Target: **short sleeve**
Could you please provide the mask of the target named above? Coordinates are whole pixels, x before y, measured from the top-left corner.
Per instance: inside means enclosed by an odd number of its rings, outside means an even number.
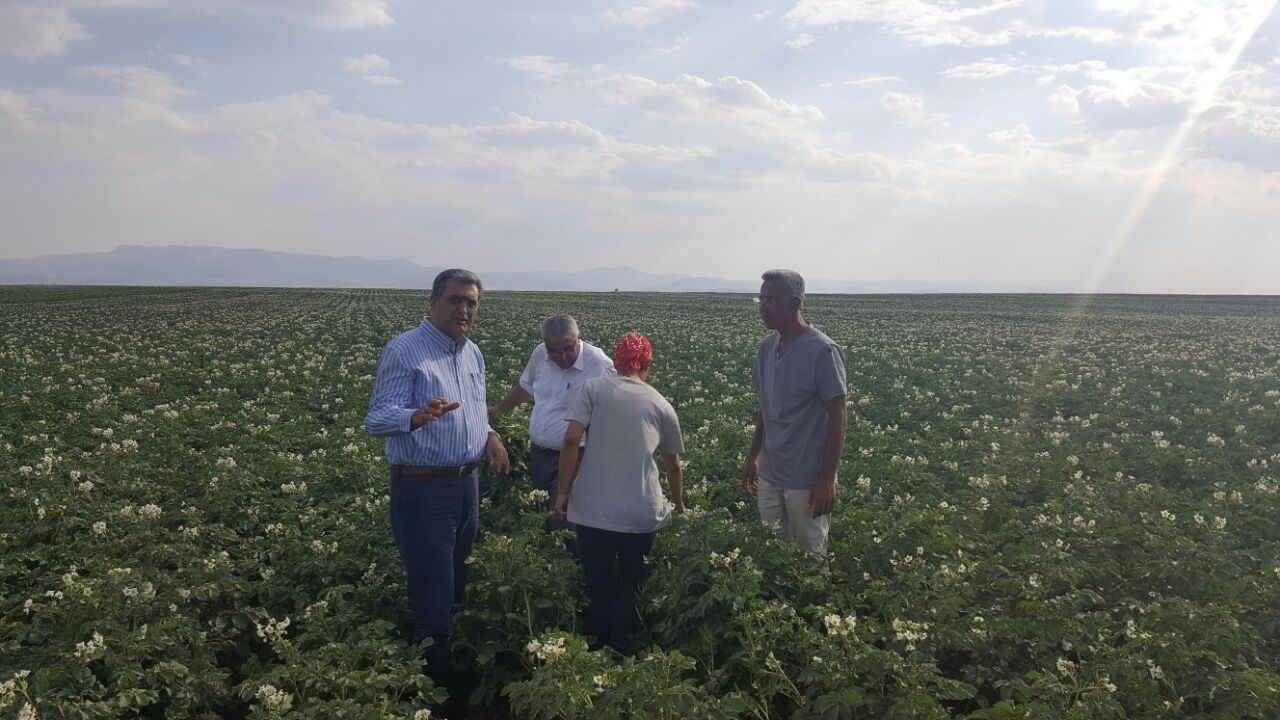
[[[663,453],[674,454],[684,453],[683,439],[678,417],[673,407],[668,403],[664,401],[662,405],[660,414],[659,451]]]
[[[574,421],[589,427],[592,412],[594,388],[595,383],[589,381],[581,385],[577,391],[570,394],[568,401],[568,409],[566,415],[566,421]]]
[[[599,348],[595,349],[598,361],[603,370],[602,375],[616,375],[616,370],[612,358],[603,350]]]
[[[839,347],[834,344],[827,344],[818,352],[815,363],[815,380],[819,395],[824,401],[847,396],[845,367],[840,352]]]
[[[519,386],[529,393],[533,395],[533,387],[536,380],[537,369],[540,353],[539,351],[543,349],[545,345],[539,345],[533,352],[530,357],[518,380]]]

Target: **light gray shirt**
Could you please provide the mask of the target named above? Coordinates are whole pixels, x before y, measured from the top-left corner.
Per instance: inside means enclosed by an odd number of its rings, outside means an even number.
[[[678,417],[669,402],[655,389],[637,378],[609,375],[586,381],[571,399],[567,418],[587,427],[587,449],[571,492],[567,516],[569,522],[595,528],[626,533],[651,533],[666,525],[672,509],[661,488],[654,452],[680,454],[684,449]]]
[[[821,469],[824,435],[826,431],[826,402],[846,395],[846,374],[839,346],[822,332],[811,326],[784,349],[779,348],[780,335],[774,331],[762,340],[753,369],[753,382],[765,430],[764,443],[758,465],[761,479],[791,489],[811,489],[817,481]]]

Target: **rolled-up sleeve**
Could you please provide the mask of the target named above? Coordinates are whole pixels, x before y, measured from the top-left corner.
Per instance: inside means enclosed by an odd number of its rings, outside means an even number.
[[[378,366],[365,423],[366,431],[375,436],[385,436],[411,432],[411,419],[417,408],[412,407],[413,374],[411,370],[404,365],[394,347],[390,343],[384,350]]]

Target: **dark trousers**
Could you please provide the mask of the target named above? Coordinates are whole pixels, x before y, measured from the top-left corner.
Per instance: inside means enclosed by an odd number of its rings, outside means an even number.
[[[413,617],[415,643],[429,637],[434,641],[427,651],[428,672],[436,682],[443,682],[447,672],[452,613],[463,602],[468,570],[465,561],[471,552],[478,528],[478,473],[456,478],[426,478],[404,477],[392,467],[390,515],[393,534],[406,571],[409,602]]]
[[[601,644],[606,644],[623,651],[627,650],[638,625],[637,598],[647,574],[645,559],[651,550],[656,533],[624,533],[577,525],[578,553],[584,573],[588,603],[584,628],[587,634],[595,635]]]
[[[549,494],[547,509],[551,507],[555,500],[558,490],[560,451],[548,449],[531,443],[529,457],[530,479],[535,488],[546,490]],[[572,529],[573,525],[564,520],[548,520],[547,529]],[[576,553],[571,540],[566,542],[566,548],[572,554]],[[579,448],[579,465],[585,456],[586,448]]]

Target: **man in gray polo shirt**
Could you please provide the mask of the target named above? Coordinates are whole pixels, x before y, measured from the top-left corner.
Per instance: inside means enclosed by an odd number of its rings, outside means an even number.
[[[772,332],[762,340],[753,368],[753,382],[759,407],[754,417],[755,433],[742,474],[743,487],[756,497],[762,522],[777,528],[780,534],[814,554],[825,553],[830,514],[835,504],[835,483],[846,431],[846,376],[839,346],[823,333],[807,323],[803,317],[804,281],[798,273],[788,270],[772,270],[763,274],[758,307],[764,325]]]

